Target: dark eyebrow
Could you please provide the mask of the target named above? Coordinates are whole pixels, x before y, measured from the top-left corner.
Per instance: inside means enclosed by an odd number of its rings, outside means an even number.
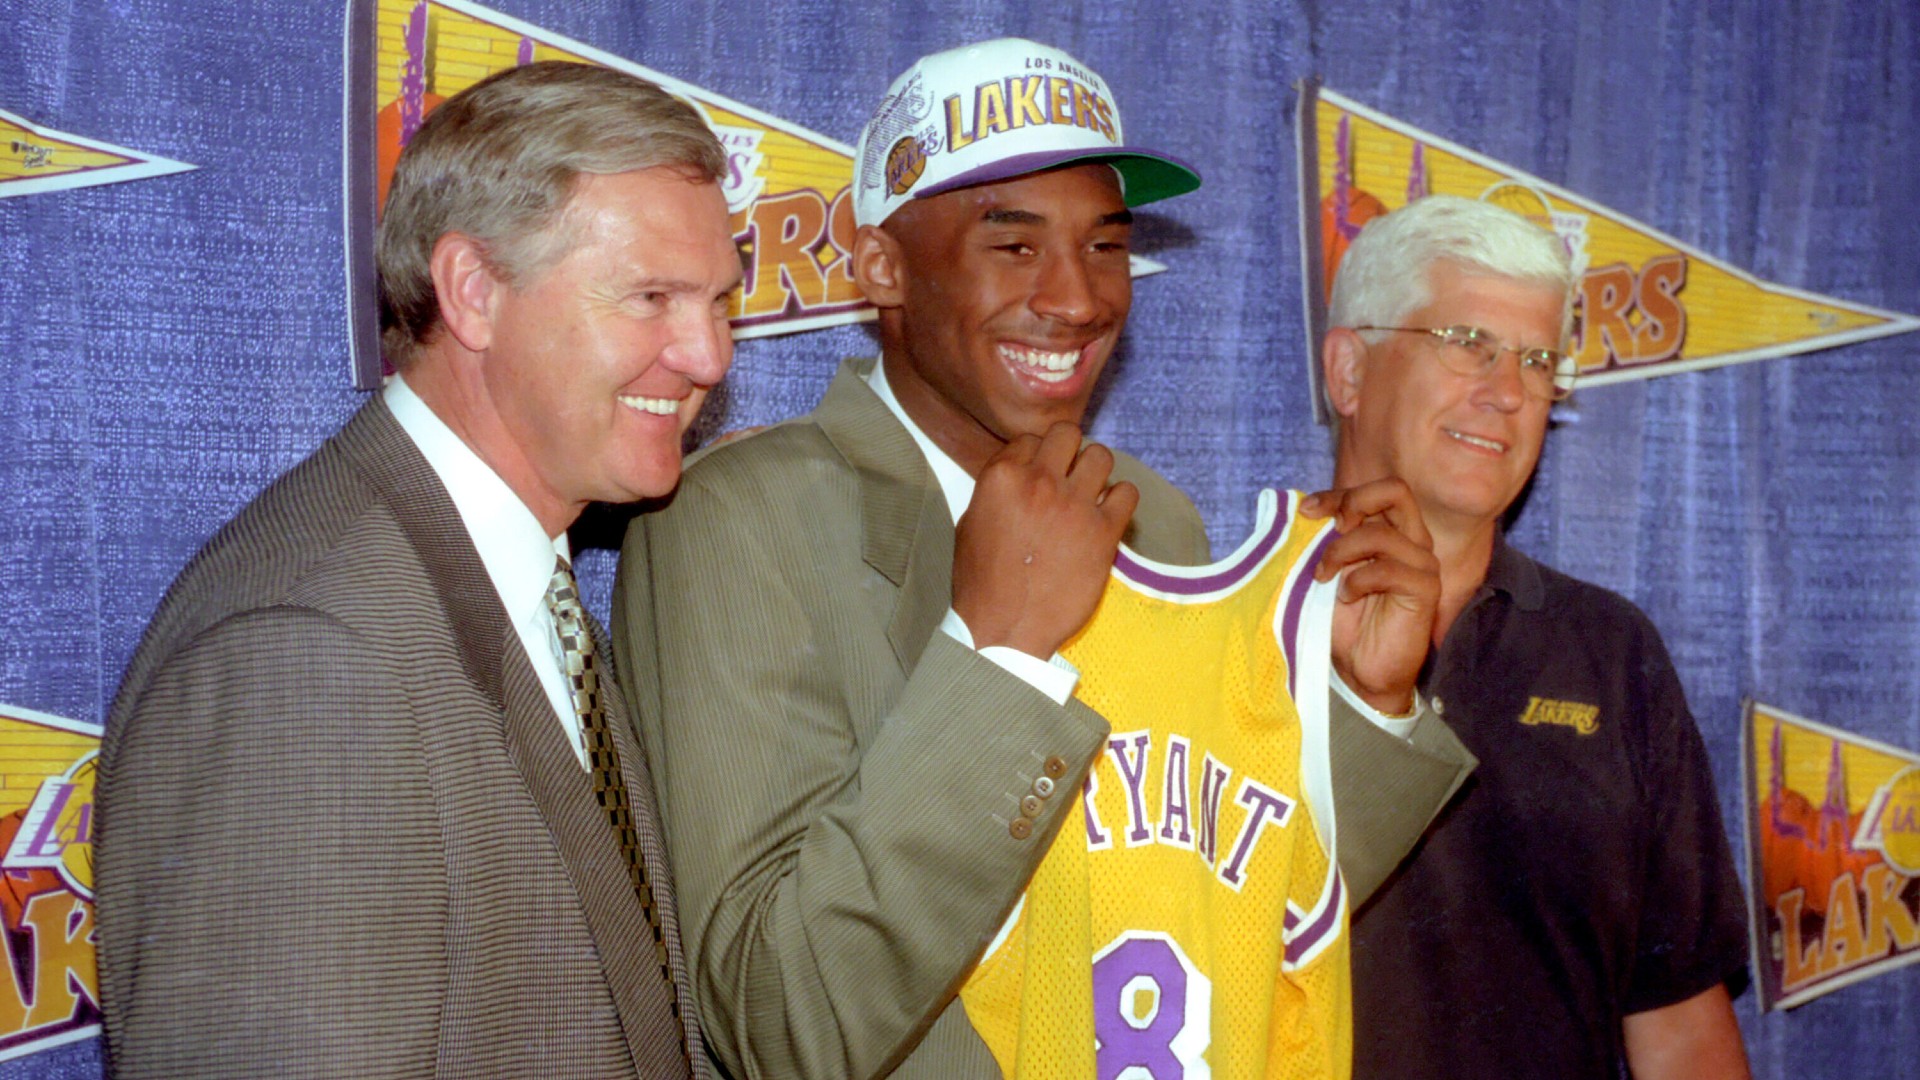
[[[1002,208],[990,208],[983,213],[981,220],[987,224],[1010,225],[1043,225],[1046,219],[1041,215],[1027,210]],[[1098,219],[1095,226],[1124,225],[1133,225],[1134,216],[1130,209],[1123,209],[1104,215]]]

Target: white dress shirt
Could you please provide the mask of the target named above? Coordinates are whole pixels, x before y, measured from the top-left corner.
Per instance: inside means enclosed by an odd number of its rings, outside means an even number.
[[[575,755],[583,768],[587,767],[586,748],[573,702],[560,643],[546,600],[557,558],[571,562],[567,534],[549,538],[533,513],[510,487],[396,374],[383,392],[386,405],[446,488]]]

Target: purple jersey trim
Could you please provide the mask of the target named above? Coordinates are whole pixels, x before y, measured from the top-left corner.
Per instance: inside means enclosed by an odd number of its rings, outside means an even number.
[[[1252,574],[1279,543],[1286,533],[1291,521],[1288,504],[1276,511],[1264,534],[1225,568],[1201,576],[1189,577],[1172,575],[1151,568],[1124,547],[1118,550],[1114,566],[1122,577],[1131,583],[1166,594],[1189,596],[1211,594],[1232,588]]]
[[[1291,697],[1297,697],[1298,666],[1297,661],[1298,629],[1306,597],[1312,586],[1314,572],[1328,545],[1337,533],[1329,528],[1313,545],[1303,558],[1289,594],[1285,599],[1284,613],[1281,625],[1281,645],[1288,667],[1288,690]]]
[[[1343,905],[1343,880],[1335,868],[1332,891],[1310,924],[1301,933],[1289,937],[1285,946],[1286,963],[1296,964],[1334,930],[1339,921],[1339,915]],[[1284,918],[1284,928],[1289,935],[1302,920],[1289,909]]]

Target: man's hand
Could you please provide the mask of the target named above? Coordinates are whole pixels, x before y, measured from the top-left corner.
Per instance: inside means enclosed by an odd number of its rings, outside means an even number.
[[[971,631],[976,647],[1008,646],[1034,657],[1046,659],[1084,625],[1098,604],[1120,540],[1139,501],[1139,491],[1130,483],[1107,484],[1114,462],[1112,452],[1094,443],[1082,448],[1079,428],[1060,421],[1039,438],[1026,433],[1011,441],[982,467],[971,504],[957,525],[952,605]]]
[[[1439,565],[1431,540],[1408,486],[1397,478],[1385,478],[1352,488],[1315,493],[1302,503],[1302,512],[1310,517],[1332,517],[1341,535],[1330,544],[1316,571],[1316,579],[1325,582],[1344,569],[1333,625],[1332,662],[1346,684],[1376,709],[1393,716],[1410,711],[1419,671],[1428,651],[1441,592]]]

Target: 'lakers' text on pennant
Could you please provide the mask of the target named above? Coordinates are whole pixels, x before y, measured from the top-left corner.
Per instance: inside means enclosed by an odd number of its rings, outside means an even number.
[[[92,842],[94,771],[101,730],[98,725],[0,704],[0,919],[5,925],[0,937],[0,1060],[14,1059],[99,1035],[101,1018],[97,976]]]
[[[1751,895],[1752,963],[1763,1009],[1789,1008],[1853,983],[1920,960],[1920,756],[1752,702],[1745,717],[1748,873]]]
[[[1585,387],[1789,355],[1920,329],[1918,318],[1767,283],[1633,219],[1492,159],[1380,113],[1309,82],[1301,85],[1298,115],[1302,243],[1312,386],[1320,387],[1318,348],[1326,328],[1326,305],[1341,257],[1367,221],[1428,193],[1442,193],[1497,202],[1555,232],[1567,246],[1581,279],[1573,346],[1579,361],[1578,386]],[[1324,401],[1315,393],[1315,410],[1325,422]]]
[[[35,125],[23,118],[0,109],[0,198],[108,184],[194,170],[196,166]]]

